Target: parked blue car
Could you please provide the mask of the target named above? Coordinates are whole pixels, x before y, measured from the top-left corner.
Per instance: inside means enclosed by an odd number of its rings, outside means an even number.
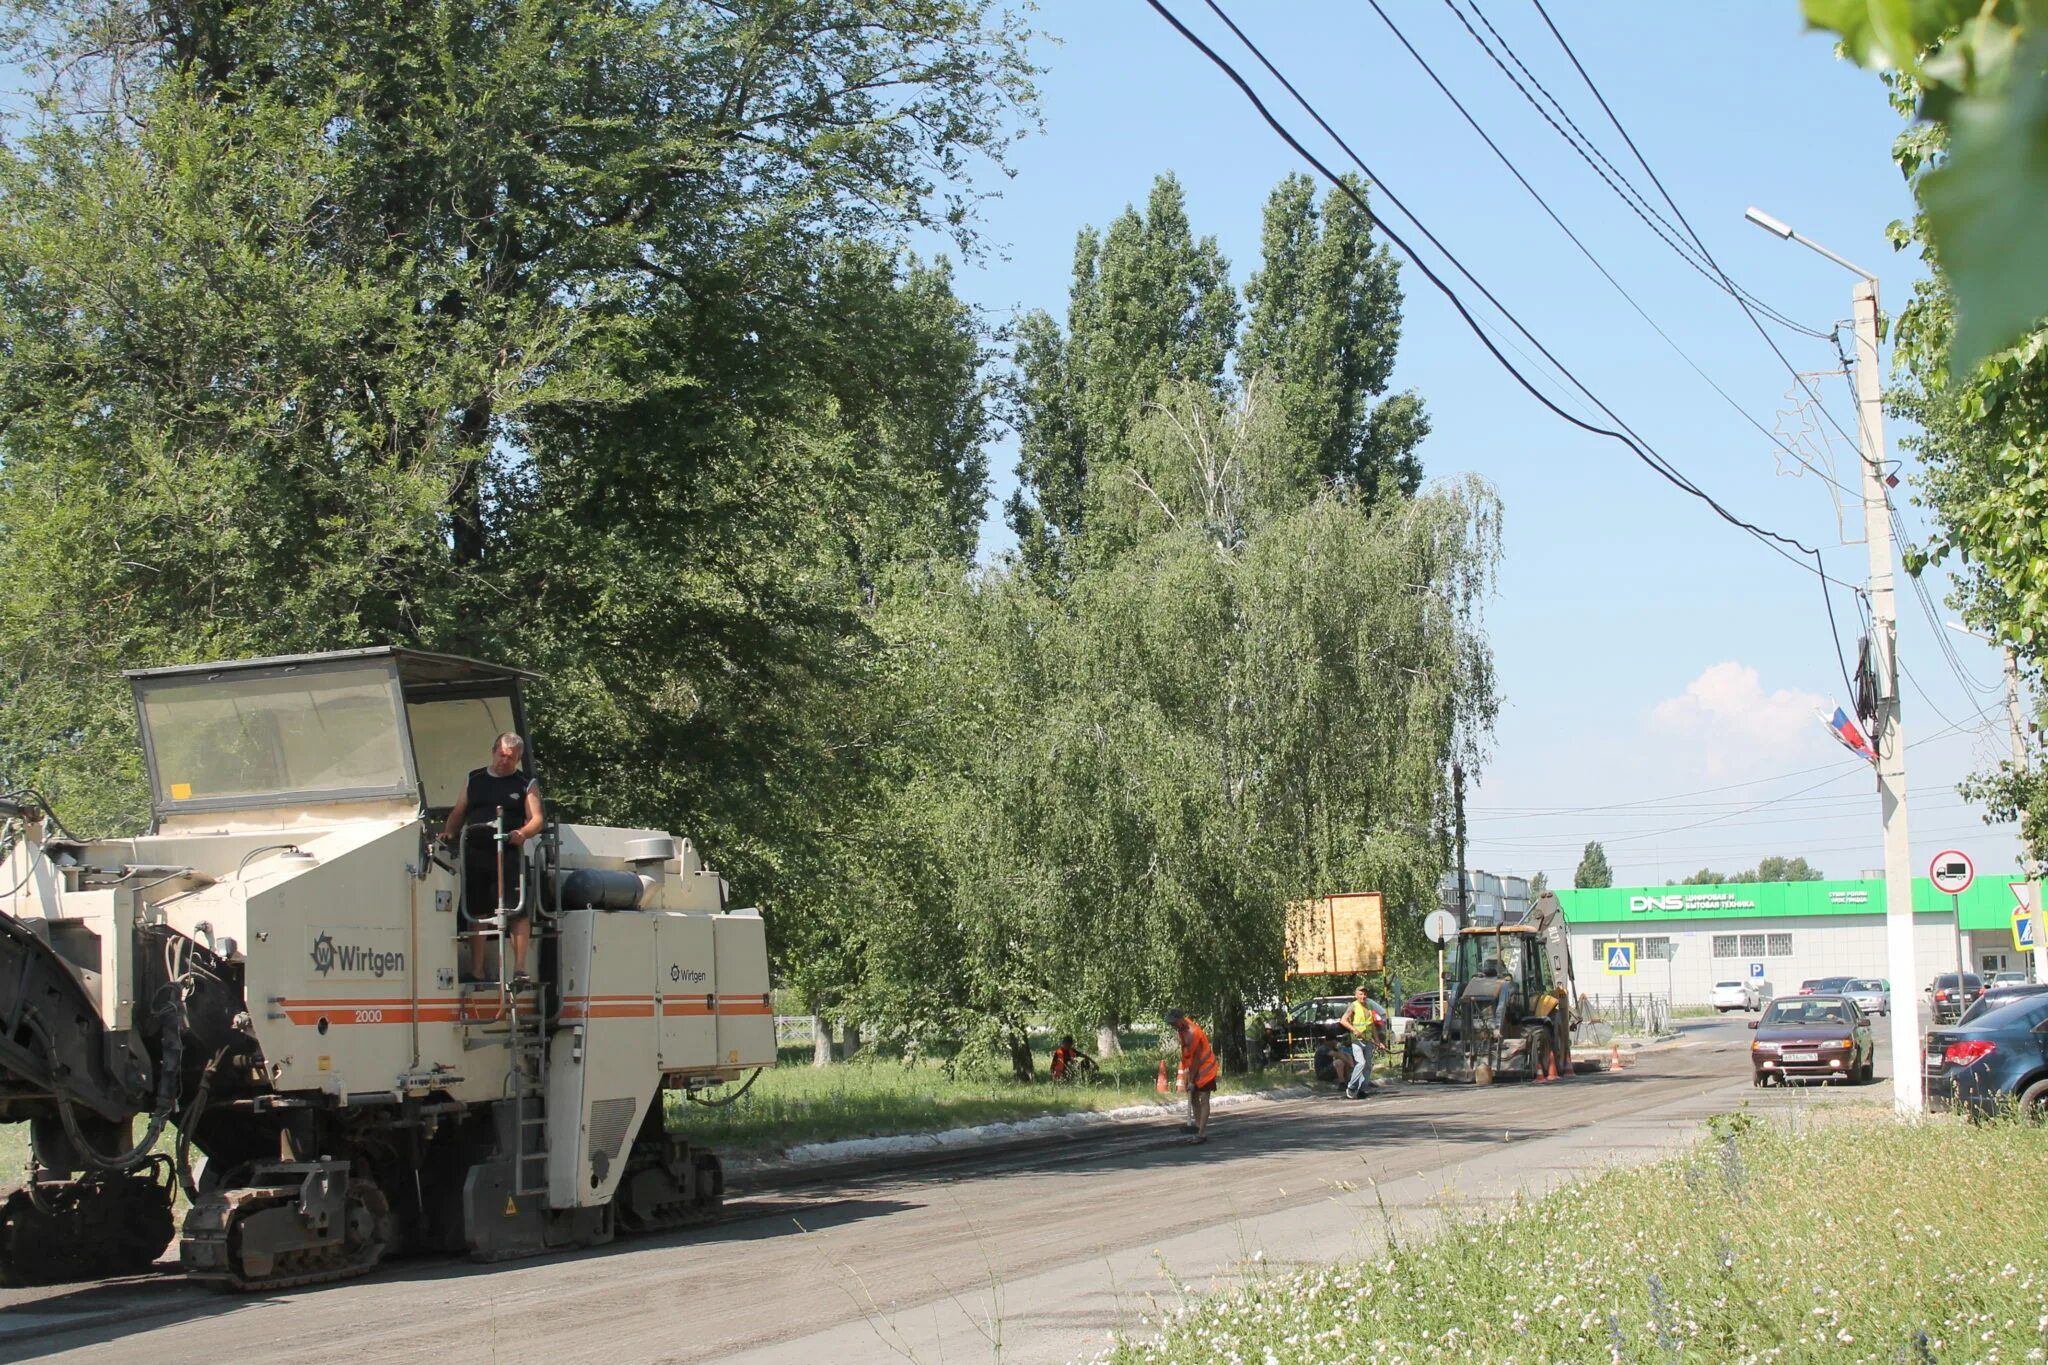
[[[1923,1070],[1924,1093],[1930,1107],[1961,1109],[1978,1115],[1992,1115],[2015,1103],[2022,1117],[2033,1122],[2048,1121],[2048,994],[2023,996],[1966,1024],[1931,1030],[1926,1037]]]

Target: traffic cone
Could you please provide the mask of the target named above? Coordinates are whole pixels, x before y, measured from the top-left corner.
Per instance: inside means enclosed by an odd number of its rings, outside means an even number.
[[[1623,1069],[1624,1064],[1617,1044],[1611,1044],[1611,1050],[1609,1062],[1609,1069],[1615,1071]]]
[[[1159,1068],[1156,1088],[1158,1093],[1168,1093],[1168,1086],[1166,1073],[1167,1069],[1167,1063],[1163,1058],[1159,1064]]]
[[[1176,1089],[1184,1093],[1187,1089],[1187,1070],[1184,1064],[1179,1067],[1177,1072]]]

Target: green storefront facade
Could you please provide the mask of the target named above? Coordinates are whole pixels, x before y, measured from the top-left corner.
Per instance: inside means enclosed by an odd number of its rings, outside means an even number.
[[[1845,914],[1885,914],[1887,904],[1885,883],[1877,878],[1802,882],[1557,890],[1567,923],[1574,926],[1634,923],[1672,923],[1713,919],[1839,916]],[[1960,898],[1963,930],[2008,930],[2017,901],[2009,887],[2021,877],[1979,875]],[[1912,883],[1915,914],[1952,915],[1957,902],[1921,877]]]
[[[1889,979],[1885,886],[1881,878],[1803,882],[1605,888],[1557,891],[1569,929],[1579,990],[1603,993],[1631,990],[1670,994],[1680,1005],[1708,1002],[1718,982],[1737,981],[1765,986],[1769,995],[1795,992],[1802,980],[1833,975]],[[1959,957],[1973,971],[2030,970],[2030,960],[2012,945],[2015,875],[1978,876],[1958,900],[1938,890],[1924,877],[1914,880],[1914,979],[1908,992],[1918,994],[1936,974],[1956,970]],[[1628,975],[1609,974],[1605,946],[1618,941],[1632,945],[1635,971]]]

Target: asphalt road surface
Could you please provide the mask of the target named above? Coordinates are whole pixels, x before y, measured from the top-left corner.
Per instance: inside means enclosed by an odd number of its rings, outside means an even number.
[[[1691,1141],[1705,1117],[1750,1103],[1764,1109],[1890,1097],[1883,1027],[1878,1028],[1880,1085],[1751,1089],[1744,1017],[1687,1022],[1682,1039],[1643,1051],[1632,1068],[1546,1084],[1391,1086],[1364,1102],[1320,1094],[1219,1108],[1206,1147],[1187,1146],[1174,1124],[1123,1125],[1109,1135],[963,1162],[736,1197],[717,1226],[488,1268],[454,1260],[403,1260],[364,1280],[267,1296],[227,1296],[162,1276],[84,1286],[0,1291],[0,1358],[90,1359],[97,1365],[191,1361],[518,1361],[573,1362],[1084,1360],[1186,1295],[1227,1283],[1254,1260],[1268,1268],[1372,1253],[1392,1230],[1405,1234],[1618,1161],[1642,1159]]]

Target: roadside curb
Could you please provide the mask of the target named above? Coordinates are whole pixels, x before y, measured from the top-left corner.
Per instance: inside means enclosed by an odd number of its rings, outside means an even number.
[[[800,1145],[775,1156],[733,1159],[726,1163],[726,1180],[738,1194],[784,1189],[904,1170],[926,1169],[999,1155],[1099,1141],[1121,1133],[1142,1133],[1184,1113],[1182,1103],[1140,1103],[1111,1110],[1060,1113],[1007,1122],[920,1133]],[[1214,1097],[1213,1110],[1308,1097],[1317,1092],[1311,1085],[1295,1084]]]

